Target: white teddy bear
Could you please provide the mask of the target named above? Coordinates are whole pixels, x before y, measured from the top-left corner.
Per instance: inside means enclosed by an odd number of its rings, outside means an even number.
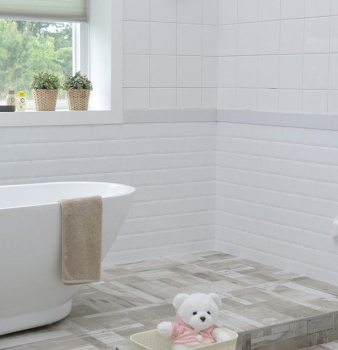
[[[184,350],[202,347],[211,343],[227,341],[231,339],[229,335],[220,328],[215,327],[222,304],[221,298],[215,293],[207,294],[197,293],[192,295],[184,294],[178,294],[175,298],[173,304],[175,308],[177,317],[177,323],[165,322],[159,324],[157,330],[160,335],[173,338],[173,343],[172,350]]]

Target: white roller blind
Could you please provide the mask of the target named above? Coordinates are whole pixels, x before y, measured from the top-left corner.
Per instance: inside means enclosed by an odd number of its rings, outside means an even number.
[[[0,0],[0,18],[17,19],[55,20],[60,21],[82,22],[87,21],[87,0]]]

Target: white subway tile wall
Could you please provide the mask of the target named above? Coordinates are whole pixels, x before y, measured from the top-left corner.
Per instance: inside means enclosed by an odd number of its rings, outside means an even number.
[[[242,110],[331,114],[338,114],[337,92],[338,88],[337,79],[338,73],[337,64],[338,42],[338,8],[337,1],[322,0],[220,0],[219,29],[219,69],[218,98],[217,105],[219,109],[237,109]]]
[[[127,262],[215,248],[337,284],[338,270],[336,250],[338,246],[329,236],[332,221],[338,212],[338,133],[333,131],[225,123],[192,123],[171,123],[0,128],[0,185],[55,181],[104,181],[125,183],[137,187],[136,197],[121,233],[113,247],[106,263]],[[338,0],[123,0],[123,45],[124,61],[123,84],[125,109],[219,108],[219,109],[331,114],[338,114]]]
[[[338,244],[330,236],[331,225],[338,212],[338,152],[337,131],[257,125],[239,124],[219,122],[217,127],[218,131],[216,184],[216,247],[223,251],[275,266],[336,284],[338,276],[337,255]]]
[[[4,128],[0,128],[0,185],[57,181],[103,181],[123,183],[137,187],[135,199],[126,222],[109,255],[107,263],[113,263],[148,259],[150,250],[153,258],[200,250],[201,245],[206,249],[214,249],[214,226],[216,154],[216,123],[160,123],[158,124],[128,124],[120,125]]]
[[[186,0],[182,1],[170,0],[141,0],[133,1],[129,0],[123,2],[124,35],[123,42],[124,64],[124,73],[123,84],[125,109],[162,109],[185,108],[200,108],[215,109],[217,105],[218,23],[219,0]]]

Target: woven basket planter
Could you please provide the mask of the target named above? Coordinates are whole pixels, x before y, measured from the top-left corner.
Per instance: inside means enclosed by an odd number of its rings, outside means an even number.
[[[90,90],[67,90],[67,95],[69,110],[86,111],[88,110],[88,107],[90,95]]]
[[[58,94],[58,90],[57,90],[36,89],[38,90],[33,90],[33,94],[37,111],[55,111]]]

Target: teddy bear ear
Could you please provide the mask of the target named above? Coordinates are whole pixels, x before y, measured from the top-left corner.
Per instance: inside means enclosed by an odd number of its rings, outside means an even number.
[[[222,301],[219,295],[215,293],[211,293],[210,295],[209,293],[209,297],[213,300],[214,300],[214,301],[220,310],[222,307]]]
[[[179,294],[174,298],[173,305],[176,310],[180,308],[179,307],[183,304],[183,302],[189,298],[189,295],[187,294]]]

